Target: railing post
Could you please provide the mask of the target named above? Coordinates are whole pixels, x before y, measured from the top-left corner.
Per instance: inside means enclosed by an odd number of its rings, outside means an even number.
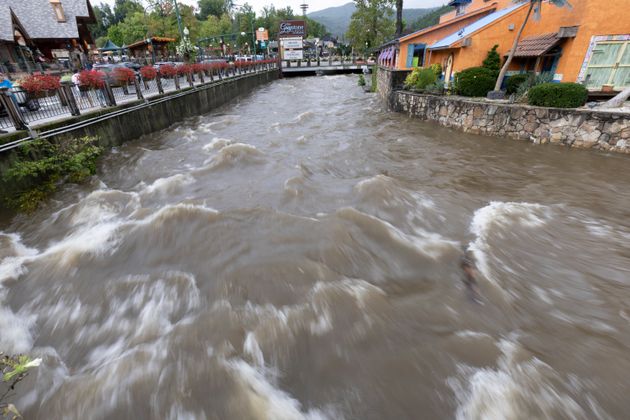
[[[105,101],[108,106],[115,106],[117,105],[113,91],[109,82],[107,79],[105,79],[103,88],[101,90],[105,97]]]
[[[193,76],[193,74],[189,72],[188,74],[187,72],[187,80],[189,84],[189,87],[194,87]]]
[[[12,95],[8,88],[4,87],[0,89],[0,102],[4,107],[12,123],[17,130],[28,130],[28,128],[20,110],[17,104],[13,99]]]
[[[201,71],[198,73],[201,84],[204,84],[205,82],[203,71]]]
[[[137,97],[139,100],[143,100],[144,98],[142,92],[140,88],[140,84],[137,77],[134,77],[133,80],[134,86],[136,93]]]
[[[177,74],[173,76],[174,80],[174,82],[176,90],[180,90],[180,84],[179,75]]]
[[[65,103],[70,109],[71,115],[76,116],[80,115],[80,111],[73,93],[72,90],[74,83],[70,81],[62,82],[60,87],[59,92],[62,98]]]
[[[329,66],[332,66],[332,56],[329,56]]]
[[[155,78],[159,94],[164,94],[164,91],[162,83],[160,74],[158,73]]]

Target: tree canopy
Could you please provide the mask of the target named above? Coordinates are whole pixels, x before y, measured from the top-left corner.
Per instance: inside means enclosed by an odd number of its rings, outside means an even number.
[[[189,29],[191,42],[195,43],[200,39],[209,38],[227,34],[234,34],[235,39],[229,39],[241,46],[252,41],[251,31],[261,27],[268,29],[271,40],[277,36],[279,25],[282,20],[303,19],[289,7],[277,9],[272,5],[263,8],[260,15],[247,3],[237,8],[232,0],[198,0],[197,8],[179,2],[179,9],[183,25]],[[171,0],[145,0],[146,8],[139,0],[116,0],[113,8],[106,4],[93,6],[97,22],[89,27],[99,46],[104,44],[108,38],[117,45],[129,44],[151,36],[163,36],[180,39],[175,11]],[[329,34],[325,26],[307,17],[307,37],[323,37]],[[240,36],[243,31],[246,36]]]
[[[394,7],[396,2],[395,0],[354,0],[356,5],[356,9],[351,18],[349,29],[347,33],[347,37],[354,48],[362,51],[374,48],[393,38],[395,33]]]

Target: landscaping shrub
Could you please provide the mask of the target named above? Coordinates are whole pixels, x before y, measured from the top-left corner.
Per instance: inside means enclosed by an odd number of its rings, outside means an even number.
[[[471,97],[485,97],[489,91],[493,91],[497,76],[496,72],[483,67],[474,67],[463,70],[455,75],[455,92],[460,95]]]
[[[410,75],[408,75],[405,81],[405,86],[407,89],[418,90],[424,90],[427,86],[436,82],[437,77],[434,71],[430,68],[417,68],[419,69],[414,69]]]
[[[430,65],[431,70],[433,71],[437,78],[440,78],[442,74],[442,69],[443,71],[441,64],[437,63]]]
[[[364,76],[361,74],[359,77],[358,81],[358,85],[360,86],[364,86],[366,85],[366,81]]]
[[[516,74],[512,75],[507,79],[506,84],[506,92],[508,95],[516,93],[521,85],[526,82],[531,76],[528,74],[523,73],[521,74]]]
[[[531,88],[528,92],[527,96],[529,105],[550,107],[567,108],[576,108],[585,104],[588,96],[588,91],[584,86],[576,83],[545,83]]]
[[[487,56],[482,63],[482,67],[486,68],[489,70],[496,72],[498,77],[498,73],[500,70],[501,61],[499,53],[497,51],[498,45],[494,45],[492,49],[488,51]]]
[[[96,172],[96,161],[102,151],[101,147],[97,146],[95,138],[87,137],[77,139],[65,140],[58,143],[52,143],[43,139],[34,140],[17,148],[15,157],[0,178],[0,206],[28,212],[34,210],[47,195],[55,191],[59,182],[66,180],[78,183]]]

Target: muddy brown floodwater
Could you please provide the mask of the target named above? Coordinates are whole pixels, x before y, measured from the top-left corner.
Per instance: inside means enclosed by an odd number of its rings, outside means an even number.
[[[66,187],[35,214],[2,221],[0,239],[0,349],[42,356],[43,364],[21,384],[16,401],[27,419],[438,419],[627,418],[630,405],[630,158],[468,135],[380,110],[375,96],[363,94],[353,75],[286,79],[269,84],[219,110],[112,150],[102,160],[98,173],[88,185]],[[467,294],[460,262],[466,248],[476,260],[480,304]]]

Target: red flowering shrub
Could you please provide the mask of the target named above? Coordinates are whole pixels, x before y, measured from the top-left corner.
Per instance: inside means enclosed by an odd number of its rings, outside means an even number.
[[[24,90],[30,93],[36,93],[45,91],[58,89],[60,86],[60,78],[56,76],[47,75],[43,74],[33,74],[21,80],[20,85]]]
[[[177,73],[177,71],[175,67],[171,65],[161,65],[159,68],[160,76],[170,78],[174,77]]]
[[[80,86],[88,88],[95,89],[102,88],[104,85],[105,75],[103,72],[96,70],[84,70],[79,73],[79,82]]]
[[[196,73],[200,73],[204,71],[205,69],[204,64],[200,63],[196,63],[191,66],[192,68],[192,72]]]
[[[127,67],[117,67],[112,71],[114,80],[121,84],[125,84],[131,82],[135,79],[135,72]]]
[[[154,67],[150,66],[145,66],[140,69],[140,73],[141,75],[144,80],[152,80],[156,78],[157,76],[157,71]]]

